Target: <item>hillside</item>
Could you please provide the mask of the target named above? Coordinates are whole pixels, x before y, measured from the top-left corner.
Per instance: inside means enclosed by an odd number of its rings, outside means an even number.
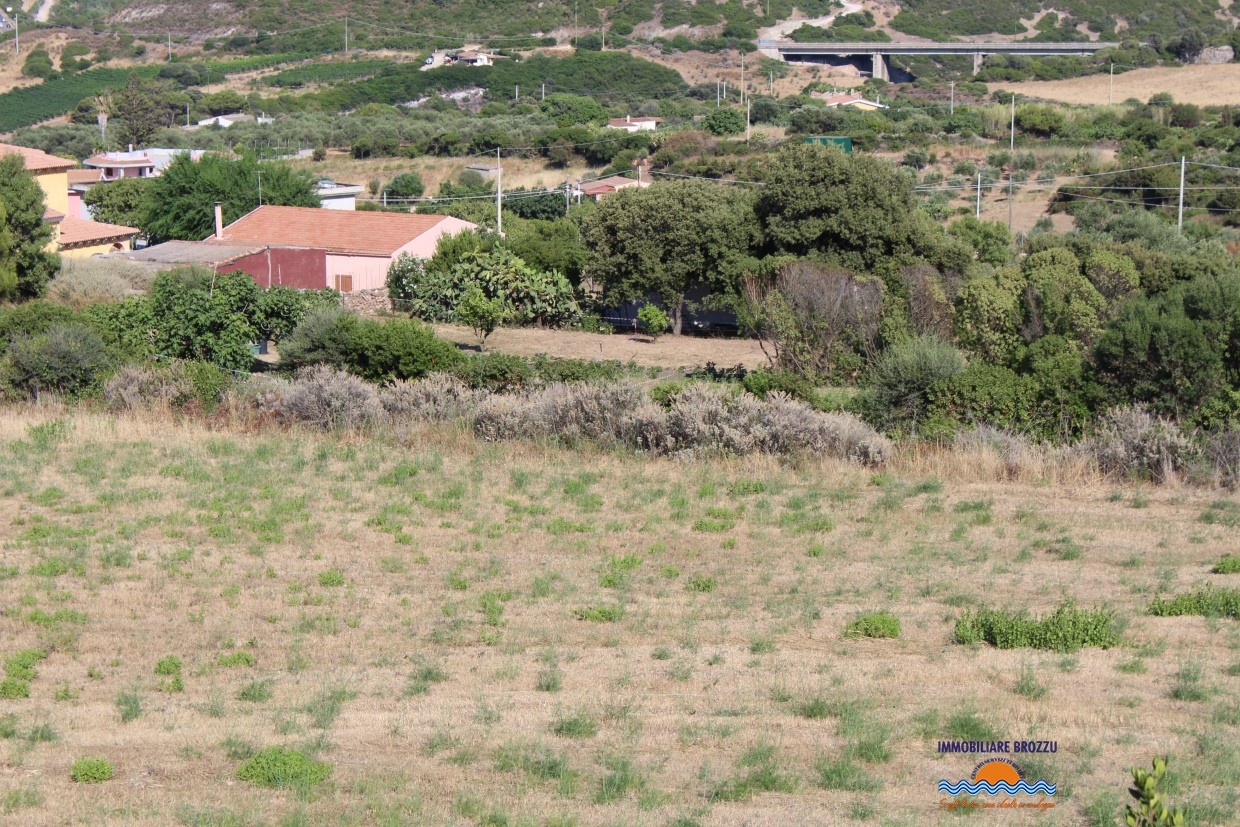
[[[285,51],[312,48],[344,48],[345,18],[349,18],[349,44],[404,41],[408,43],[491,41],[498,46],[531,36],[561,40],[605,27],[611,35],[646,40],[663,38],[676,47],[687,40],[716,46],[759,38],[758,30],[794,18],[815,19],[841,5],[830,0],[729,0],[711,3],[682,0],[621,0],[604,4],[579,4],[562,0],[357,0],[349,4],[331,4],[313,0],[270,0],[260,3],[184,0],[156,4],[147,0],[59,0],[50,17],[56,25],[179,36],[215,46]],[[1028,36],[1031,31],[1044,39],[1143,39],[1158,45],[1196,31],[1208,42],[1226,43],[1236,20],[1229,3],[1216,0],[1177,0],[1173,3],[1143,4],[1130,0],[1010,0],[981,4],[955,0],[867,0],[850,6],[870,12],[884,30],[898,40],[913,37],[937,39],[986,35]]]

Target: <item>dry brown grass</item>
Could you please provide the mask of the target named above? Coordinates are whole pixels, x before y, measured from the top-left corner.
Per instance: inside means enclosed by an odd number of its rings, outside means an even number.
[[[712,361],[723,368],[741,364],[750,369],[768,365],[768,361],[755,339],[663,335],[654,340],[647,336],[624,333],[605,334],[534,328],[500,328],[487,339],[487,350],[522,356],[546,355],[552,357],[633,362],[637,365],[670,369],[696,367]],[[432,326],[437,336],[458,344],[476,347],[477,338],[470,328],[458,325],[437,324]]]
[[[476,158],[456,158],[422,157],[413,160],[394,158],[353,159],[347,152],[331,151],[323,162],[304,160],[295,161],[293,165],[310,170],[314,175],[366,186],[370,180],[377,178],[383,185],[399,174],[415,171],[422,177],[427,195],[435,195],[444,181],[456,181],[467,165],[487,160]],[[539,159],[505,158],[503,162],[503,181],[506,190],[520,187],[531,188],[552,188],[561,186],[565,180],[590,176],[590,170],[584,163],[571,165],[566,168],[552,168]]]
[[[1198,519],[1216,493],[1178,488],[1123,488],[1102,484],[1087,471],[1032,469],[1017,482],[998,482],[992,459],[908,455],[880,476],[841,463],[753,458],[689,463],[526,444],[483,445],[451,429],[414,431],[406,443],[266,430],[250,433],[190,421],[11,408],[0,410],[0,565],[17,569],[3,582],[2,653],[49,645],[27,700],[0,701],[0,715],[16,714],[17,739],[0,740],[0,800],[15,789],[35,790],[43,801],[3,816],[21,824],[273,824],[298,813],[310,824],[467,824],[498,812],[511,824],[664,825],[681,816],[709,825],[926,824],[957,823],[938,809],[937,780],[967,776],[975,760],[934,755],[949,716],[972,708],[1003,737],[1058,740],[1048,779],[1072,787],[1046,823],[1081,824],[1083,808],[1101,794],[1121,800],[1129,766],[1168,751],[1183,780],[1175,798],[1214,806],[1220,824],[1234,813],[1235,722],[1210,723],[1211,710],[1236,700],[1235,679],[1222,671],[1240,659],[1236,622],[1145,616],[1151,595],[1192,587],[1234,543],[1234,530]],[[1106,601],[1128,621],[1123,648],[1072,655],[952,645],[952,618],[975,603],[1045,610],[1066,596],[1088,605]],[[815,784],[817,756],[839,757],[851,739],[836,720],[799,717],[795,706],[814,696],[859,702],[868,735],[887,727],[890,762],[858,765],[882,784],[873,793],[822,789]],[[240,781],[222,743],[230,737],[256,746],[309,744],[335,768],[330,784],[309,796],[260,790]],[[776,747],[775,765],[795,788],[728,803],[708,798],[747,749],[764,742]],[[574,774],[566,783],[497,769],[496,752],[512,743],[540,743],[563,757]],[[900,640],[854,640],[842,632],[858,611],[888,608],[904,622]],[[629,758],[645,782],[610,804],[594,801],[614,756]],[[116,766],[116,778],[99,786],[70,783],[67,768],[81,755],[103,755]],[[1174,672],[1191,660],[1215,694],[1203,702],[1169,700]],[[171,653],[183,658],[185,692],[158,692],[154,661]],[[596,737],[576,739],[551,734],[556,719],[580,712],[599,723]],[[88,623],[47,630],[28,621],[30,611],[84,611]],[[322,693],[338,687],[354,695],[322,729],[313,720]],[[113,702],[128,689],[141,693],[145,713],[123,725]],[[1080,560],[1060,561],[1037,543],[1065,535],[1081,546]],[[446,674],[424,694],[407,694],[411,676],[427,662]],[[1013,691],[1023,663],[1049,688],[1040,700]],[[574,608],[623,606],[618,623],[579,621]],[[637,566],[608,586],[599,581],[612,559],[635,554]],[[255,703],[236,698],[243,685],[270,679],[273,698]],[[59,577],[30,572],[39,559],[60,556],[73,565]],[[20,737],[42,721],[60,733],[55,743],[29,743]],[[484,592],[502,596],[503,613],[491,626],[481,609]],[[221,667],[220,654],[252,652],[253,667]],[[563,684],[557,692],[537,690],[552,660]],[[344,586],[320,585],[320,572],[341,570]],[[1116,667],[1139,657],[1148,671],[1125,675]],[[62,682],[76,698],[53,699]]]
[[[1138,69],[1115,74],[1112,98],[1115,104],[1132,97],[1144,102],[1157,93],[1170,93],[1176,102],[1210,106],[1240,103],[1240,63],[1216,65],[1198,65],[1175,68],[1156,68]],[[1032,81],[1017,83],[990,83],[991,90],[1001,89],[1014,92],[1019,95],[1074,104],[1103,105],[1108,104],[1109,74],[1100,74],[1083,77],[1052,81]]]

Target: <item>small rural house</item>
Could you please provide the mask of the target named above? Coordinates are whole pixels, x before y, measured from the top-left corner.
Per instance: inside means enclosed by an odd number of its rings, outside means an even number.
[[[471,51],[461,51],[453,56],[454,63],[460,63],[472,66],[493,66],[495,60],[502,59],[504,56]]]
[[[339,210],[265,205],[259,207],[226,227],[217,207],[215,232],[207,241],[241,246],[252,245],[264,249],[262,260],[256,265],[243,267],[261,284],[282,284],[302,288],[334,288],[344,292],[374,289],[385,286],[388,267],[403,253],[426,259],[434,255],[440,237],[476,227],[474,223],[442,215]],[[290,254],[275,252],[281,248],[306,251],[290,273],[276,259]],[[271,266],[267,265],[267,254],[274,256]]]
[[[362,193],[363,189],[361,185],[350,184],[327,179],[319,179],[316,184],[316,191],[322,208],[334,210],[347,210],[351,211],[356,209],[356,197]]]
[[[205,150],[193,150],[156,147],[134,150],[131,145],[128,151],[99,152],[82,162],[86,169],[99,171],[98,181],[107,182],[127,177],[155,177],[161,174],[179,154],[188,154],[192,160],[197,161],[205,154]]]
[[[214,126],[226,129],[239,123],[246,123],[269,124],[273,122],[273,118],[242,113],[228,113],[197,121],[197,127],[209,127]]]
[[[599,200],[622,189],[633,187],[648,187],[651,182],[641,180],[639,168],[639,177],[635,179],[617,175],[610,176],[596,180],[579,182],[576,187],[576,194],[579,200],[583,196]]]
[[[24,168],[31,173],[44,192],[46,207],[44,220],[53,227],[53,239],[48,248],[68,257],[88,257],[95,254],[130,249],[133,239],[140,231],[136,228],[86,220],[70,209],[69,170],[76,165],[73,160],[51,155],[40,150],[8,144],[0,144],[0,156],[15,154],[22,156]]]
[[[655,131],[662,122],[662,118],[652,117],[638,117],[626,116],[623,118],[618,118],[608,119],[607,128],[624,130],[628,132],[649,131]]]
[[[851,93],[825,95],[821,93],[812,93],[812,97],[820,99],[825,107],[830,108],[845,106],[865,111],[872,111],[889,108],[878,101],[872,101],[859,94]]]

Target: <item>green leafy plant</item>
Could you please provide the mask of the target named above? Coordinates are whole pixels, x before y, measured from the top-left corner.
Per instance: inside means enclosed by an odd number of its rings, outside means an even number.
[[[105,759],[96,757],[84,757],[76,760],[70,770],[70,776],[73,781],[80,783],[98,783],[106,781],[112,778],[114,773],[113,765]]]
[[[1210,570],[1216,574],[1240,574],[1240,555],[1226,555]]]
[[[1150,613],[1156,616],[1171,616],[1194,615],[1212,617],[1228,617],[1240,619],[1240,589],[1230,589],[1208,585],[1195,591],[1179,595],[1170,599],[1159,598],[1154,600],[1149,609]]]
[[[845,634],[849,636],[857,636],[873,638],[899,638],[901,631],[901,624],[899,619],[889,612],[883,611],[862,614],[848,624]]]
[[[166,682],[162,683],[159,688],[166,692],[181,692],[184,688],[181,659],[175,655],[170,655],[156,662],[154,671],[156,675],[169,678]]]
[[[269,747],[258,752],[242,764],[237,773],[239,779],[264,787],[282,789],[287,788],[305,790],[322,783],[330,775],[331,766],[325,762],[313,760],[303,752],[283,747]]]
[[[1168,809],[1164,799],[1163,789],[1167,766],[1166,758],[1156,756],[1152,763],[1152,772],[1134,766],[1131,771],[1134,784],[1128,791],[1135,801],[1127,806],[1125,814],[1125,824],[1129,827],[1182,827],[1185,823],[1185,813],[1183,808]]]
[[[1059,605],[1052,614],[1041,618],[1031,617],[1024,611],[1016,612],[983,607],[962,616],[956,621],[955,636],[957,643],[972,644],[984,641],[1001,649],[1022,648],[1046,649],[1061,652],[1073,652],[1085,647],[1109,648],[1119,642],[1115,613],[1108,608],[1079,609],[1070,601]]]
[[[667,331],[671,324],[669,317],[663,310],[656,305],[648,303],[640,308],[637,313],[637,320],[642,330],[654,340]]]
[[[485,350],[485,341],[503,321],[507,313],[504,301],[500,297],[488,298],[478,286],[470,286],[455,309],[456,319],[471,328],[478,340],[480,352]]]

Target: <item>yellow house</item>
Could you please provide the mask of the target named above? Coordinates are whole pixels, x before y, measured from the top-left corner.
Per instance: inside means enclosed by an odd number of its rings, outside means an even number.
[[[52,155],[37,149],[0,143],[0,156],[18,153],[23,159],[25,169],[31,173],[44,192],[46,205],[44,218],[53,228],[53,239],[48,248],[68,257],[81,258],[100,253],[131,249],[133,239],[140,231],[136,228],[93,221],[69,214],[69,197],[68,170],[76,166],[76,161]]]

